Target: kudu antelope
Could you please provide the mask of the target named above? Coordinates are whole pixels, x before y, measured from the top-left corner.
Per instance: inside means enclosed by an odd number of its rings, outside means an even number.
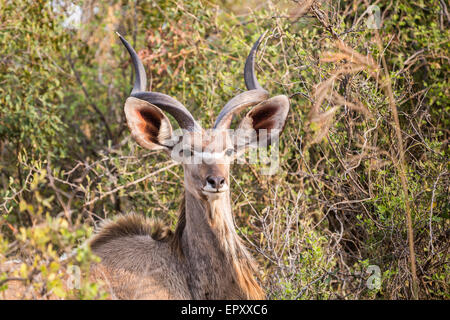
[[[238,132],[256,132],[255,139],[259,139],[258,132],[282,132],[289,110],[289,99],[283,95],[270,98],[258,82],[254,73],[255,55],[262,37],[254,44],[245,63],[244,74],[245,83],[248,90],[234,97],[223,107],[211,131],[202,129],[185,106],[173,98],[161,93],[146,91],[146,75],[143,65],[135,51],[125,39],[119,35],[120,39],[130,54],[135,72],[134,88],[125,103],[125,115],[132,135],[141,146],[150,150],[163,150],[170,154],[173,150],[173,132],[171,124],[164,111],[173,116],[185,133],[182,140],[190,141],[189,151],[203,156],[202,161],[194,163],[183,162],[185,192],[175,233],[155,222],[138,215],[124,215],[112,222],[105,222],[100,230],[89,242],[92,249],[101,259],[101,263],[93,267],[93,274],[96,279],[102,279],[109,286],[113,298],[126,299],[263,299],[265,295],[255,278],[257,271],[256,264],[236,233],[231,209],[229,185],[229,168],[233,155],[241,151],[253,139],[233,139],[229,130],[233,115],[252,107],[240,123]],[[207,158],[221,161],[203,161]],[[245,141],[238,145],[235,140]],[[200,140],[202,145],[193,143]]]

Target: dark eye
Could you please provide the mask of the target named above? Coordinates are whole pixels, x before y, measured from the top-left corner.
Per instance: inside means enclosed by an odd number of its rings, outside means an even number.
[[[230,148],[225,151],[225,155],[229,157],[233,155],[234,153],[234,149],[232,148]]]
[[[183,157],[191,157],[192,155],[192,151],[191,149],[186,147],[185,149],[184,147],[181,151],[182,158]]]

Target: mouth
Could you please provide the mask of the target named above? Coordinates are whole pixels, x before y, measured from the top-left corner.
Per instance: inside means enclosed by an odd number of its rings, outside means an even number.
[[[201,189],[202,191],[202,193],[208,196],[218,196],[222,194],[223,194],[229,190],[228,184],[225,184],[223,185],[219,188],[213,188],[211,185],[207,184]]]
[[[226,185],[222,186],[220,189],[212,188],[212,187],[208,185],[202,188],[202,190],[203,194],[208,195],[220,195],[224,193],[229,190],[228,186]]]
[[[219,194],[223,193],[227,191],[227,189],[218,190],[214,190],[216,191],[202,189],[202,192],[206,194]]]

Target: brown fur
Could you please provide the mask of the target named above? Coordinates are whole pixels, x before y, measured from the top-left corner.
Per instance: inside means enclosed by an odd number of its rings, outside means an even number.
[[[183,234],[186,224],[186,216],[185,199],[183,198],[180,208],[178,222],[174,233],[160,221],[146,218],[142,216],[134,214],[125,215],[121,216],[114,221],[107,221],[102,224],[100,232],[94,236],[90,242],[90,246],[95,251],[100,250],[101,246],[121,238],[147,236],[159,242],[165,242],[169,244],[171,250],[175,256],[186,263],[182,240]],[[214,213],[218,221],[210,221],[218,234],[218,238],[225,239],[225,235],[220,235],[221,233],[232,234],[230,240],[233,244],[222,243],[221,248],[235,247],[225,255],[225,259],[221,264],[228,265],[233,281],[237,286],[236,290],[232,290],[227,293],[227,297],[233,299],[264,299],[265,295],[254,276],[257,272],[256,264],[235,233],[231,233],[227,228],[221,221],[220,213]],[[145,290],[142,286],[138,289],[133,286],[130,288],[121,284],[123,277],[133,279],[137,277],[131,271],[124,269],[118,273],[114,268],[107,264],[104,265],[99,265],[94,268],[94,275],[100,278],[106,279],[110,286],[112,298],[129,298],[133,292]],[[161,295],[160,298],[170,298],[170,296]],[[144,278],[141,283],[146,283]],[[123,288],[117,289],[118,285]]]
[[[265,294],[263,290],[259,285],[257,279],[258,268],[253,258],[248,251],[237,234],[235,233],[234,226],[230,226],[223,222],[226,220],[221,217],[221,212],[220,208],[213,208],[217,211],[212,216],[216,217],[211,223],[219,233],[217,237],[224,242],[227,236],[232,238],[227,240],[234,243],[235,250],[230,250],[230,254],[226,255],[226,261],[231,267],[233,280],[237,283],[242,295],[247,299],[255,299],[260,300],[265,298]],[[230,247],[230,244],[222,244],[222,247]],[[220,229],[223,234],[220,234]]]
[[[178,220],[174,235],[172,236],[170,240],[170,244],[172,251],[176,253],[177,254],[179,258],[183,259],[184,257],[181,239],[182,239],[183,232],[186,224],[185,198],[183,197],[180,207],[179,211]]]
[[[172,236],[172,232],[162,221],[147,218],[141,215],[133,214],[126,215],[120,216],[114,221],[105,220],[102,224],[101,231],[92,238],[90,242],[90,246],[94,250],[103,244],[117,238],[135,236],[151,236],[154,240],[163,241],[167,240],[168,238]]]

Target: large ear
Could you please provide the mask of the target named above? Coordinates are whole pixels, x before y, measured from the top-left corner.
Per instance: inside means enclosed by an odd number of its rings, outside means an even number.
[[[260,144],[265,142],[260,140],[264,138],[267,146],[283,131],[289,110],[289,101],[287,97],[283,95],[280,95],[264,101],[253,107],[242,120],[238,128],[238,146],[244,147],[258,143]]]
[[[152,104],[146,101],[132,97],[128,97],[126,101],[124,109],[128,125],[135,140],[143,147],[150,150],[157,150],[161,149],[168,150],[170,147],[168,142],[172,136],[172,127],[169,120],[159,108]]]

